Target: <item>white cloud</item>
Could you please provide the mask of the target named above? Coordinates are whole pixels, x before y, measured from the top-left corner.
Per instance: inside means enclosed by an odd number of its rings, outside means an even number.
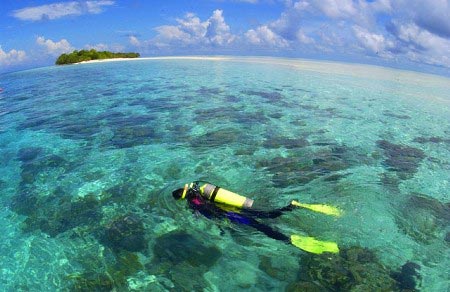
[[[141,46],[141,41],[135,36],[129,36],[129,43],[134,46],[138,47]]]
[[[74,49],[66,39],[61,39],[60,41],[56,42],[55,42],[50,39],[45,39],[44,37],[40,36],[36,38],[36,43],[40,46],[44,48],[47,54],[56,56],[61,54],[63,53],[67,53],[73,51]]]
[[[399,14],[395,18],[404,21],[408,20],[413,22],[420,27],[427,30],[431,33],[438,35],[445,38],[450,38],[450,2],[447,0],[429,0],[425,1],[421,0],[398,0],[393,2],[394,10]]]
[[[4,66],[9,66],[17,64],[25,61],[27,57],[25,51],[21,50],[17,50],[13,49],[8,52],[3,51],[2,47],[0,45],[0,64]]]
[[[306,35],[304,31],[301,29],[299,29],[296,34],[296,37],[299,42],[303,44],[313,44],[315,43],[314,39]]]
[[[226,24],[222,10],[215,10],[210,18],[202,22],[194,13],[187,13],[183,19],[177,19],[177,25],[166,25],[155,28],[158,34],[153,41],[154,44],[158,44],[158,46],[165,46],[169,45],[176,46],[201,46],[205,47],[216,46],[225,46],[230,44],[234,41],[235,36],[231,34],[229,26]],[[130,41],[136,43],[136,39],[130,39]]]
[[[209,18],[206,32],[205,37],[209,39],[212,44],[220,46],[231,43],[235,38],[230,32],[230,28],[226,23],[224,18],[222,14],[222,10],[215,10],[210,18]]]
[[[52,20],[68,16],[76,16],[84,14],[97,14],[102,12],[104,7],[113,5],[115,1],[81,1],[61,2],[50,4],[32,7],[28,7],[13,11],[12,15],[17,18],[21,20],[33,21],[48,20]]]
[[[358,41],[367,49],[372,53],[377,54],[382,57],[387,58],[392,57],[392,54],[388,51],[394,47],[393,41],[387,39],[381,34],[371,33],[366,29],[362,27],[355,25],[353,28],[354,33]]]
[[[90,44],[86,45],[85,44],[85,49],[89,50],[93,49],[97,51],[106,51],[111,50],[109,45],[101,43],[93,45]]]
[[[395,27],[393,34],[397,37],[399,45],[403,51],[406,51],[406,54],[410,60],[423,62],[428,64],[444,66],[450,68],[450,39],[444,38],[434,34],[425,29],[424,29],[413,23],[395,23]]]
[[[317,8],[321,11],[327,16],[333,18],[345,18],[354,16],[358,14],[358,9],[354,6],[357,4],[350,0],[320,0],[318,1],[312,1]]]
[[[249,43],[253,45],[264,46],[283,48],[284,47],[288,47],[289,43],[283,38],[271,30],[267,25],[263,25],[255,29],[257,30],[252,29],[246,32],[245,36]]]

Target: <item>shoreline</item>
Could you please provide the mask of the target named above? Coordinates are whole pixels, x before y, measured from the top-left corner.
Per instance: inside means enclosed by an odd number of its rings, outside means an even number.
[[[424,83],[424,86],[430,86],[430,82],[434,82],[438,81],[448,82],[449,78],[445,76],[428,73],[388,67],[378,65],[358,63],[349,63],[334,61],[294,58],[273,57],[259,56],[217,56],[161,56],[149,57],[127,58],[116,58],[85,61],[72,64],[73,65],[114,62],[149,60],[188,60],[211,61],[221,61],[254,63],[263,64],[285,66],[299,70],[306,70],[320,73],[329,74],[347,75],[366,78],[372,78],[375,76],[381,79],[388,80],[406,81],[416,83]],[[367,70],[369,67],[371,70]]]
[[[121,61],[125,61],[146,60],[172,60],[170,59],[179,60],[186,60],[190,59],[195,60],[216,60],[214,61],[232,60],[233,58],[234,57],[216,56],[163,56],[159,57],[149,57],[127,58],[117,58],[103,59],[84,61],[72,64],[75,65],[79,64],[96,63],[110,62]]]

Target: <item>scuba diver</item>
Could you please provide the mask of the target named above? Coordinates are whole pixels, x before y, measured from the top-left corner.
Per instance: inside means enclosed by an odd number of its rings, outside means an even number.
[[[251,209],[254,201],[253,200],[206,182],[200,181],[196,181],[172,192],[173,197],[177,200],[183,199],[187,199],[188,206],[195,212],[201,214],[209,219],[228,219],[231,223],[247,225],[261,232],[270,238],[291,244],[305,251],[317,254],[325,252],[337,253],[340,250],[335,242],[321,241],[311,237],[299,235],[295,235],[288,236],[257,220],[258,219],[273,219],[277,218],[286,212],[290,212],[298,207],[305,208],[318,212],[334,216],[340,216],[341,211],[334,207],[321,204],[305,204],[294,200],[288,205],[284,207],[268,211]]]

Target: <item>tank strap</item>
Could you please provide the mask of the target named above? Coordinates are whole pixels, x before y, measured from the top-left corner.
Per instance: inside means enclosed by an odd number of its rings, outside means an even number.
[[[214,202],[216,196],[220,188],[221,187],[216,186],[212,193],[211,198],[210,196],[210,201],[213,202]]]

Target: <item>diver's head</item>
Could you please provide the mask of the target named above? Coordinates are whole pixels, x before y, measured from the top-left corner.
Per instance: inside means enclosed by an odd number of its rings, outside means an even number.
[[[181,188],[176,190],[172,192],[172,194],[174,198],[174,199],[178,200],[180,199],[184,199],[186,195],[188,189],[188,185],[186,183],[184,187],[185,188]]]

